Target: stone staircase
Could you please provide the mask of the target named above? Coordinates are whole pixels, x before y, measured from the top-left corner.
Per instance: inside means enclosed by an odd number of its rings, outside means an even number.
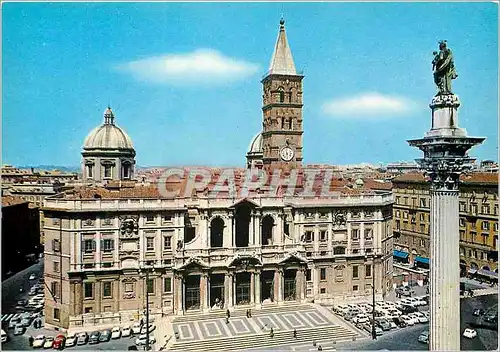
[[[313,310],[316,308],[311,305],[307,304],[300,305],[294,305],[272,306],[264,307],[261,309],[252,309],[251,312],[252,316],[258,316],[267,314],[272,313],[279,313],[295,311],[300,311]],[[226,318],[226,310],[221,310],[219,311],[212,311],[212,312],[203,314],[198,312],[192,313],[186,313],[186,315],[173,318],[173,323],[182,323],[186,322],[195,321],[215,319]],[[231,311],[231,317],[246,317],[246,309],[236,309],[233,311]]]
[[[294,339],[292,330],[284,331],[279,330],[274,332],[274,337],[270,337],[269,331],[267,330],[260,333],[219,338],[215,338],[195,341],[175,342],[167,349],[170,351],[180,351],[184,352],[193,351],[201,351],[205,352],[214,351],[236,351],[260,348],[273,348],[295,344],[312,344],[312,341],[328,340],[342,341],[351,340],[354,338],[361,338],[364,336],[340,326],[334,325],[323,327],[315,328],[297,329],[297,338]]]

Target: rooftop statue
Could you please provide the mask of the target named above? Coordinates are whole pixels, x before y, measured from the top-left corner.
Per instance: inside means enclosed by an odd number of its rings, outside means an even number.
[[[439,52],[433,51],[434,58],[432,62],[434,74],[434,81],[438,88],[438,92],[436,96],[440,95],[444,95],[453,94],[451,88],[451,81],[459,76],[456,72],[454,63],[453,58],[452,51],[448,48],[445,40],[439,42]]]

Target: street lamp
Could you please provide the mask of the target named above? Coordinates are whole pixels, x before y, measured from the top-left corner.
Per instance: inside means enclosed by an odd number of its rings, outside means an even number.
[[[372,315],[372,328],[371,332],[373,341],[374,340],[376,340],[375,319],[375,269],[375,255],[373,256],[372,265]],[[368,259],[368,255],[365,255],[365,261]]]
[[[154,264],[153,266],[149,266],[143,267],[139,269],[139,275],[143,275],[142,273],[144,270],[145,274],[145,278],[146,282],[145,286],[146,292],[146,345],[145,350],[149,351],[151,349],[150,345],[150,341],[149,320],[149,291],[148,287],[149,281],[149,271],[153,272],[154,274],[155,270]]]

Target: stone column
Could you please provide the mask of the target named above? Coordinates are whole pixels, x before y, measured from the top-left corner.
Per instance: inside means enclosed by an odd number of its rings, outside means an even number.
[[[255,213],[252,211],[250,215],[249,232],[249,240],[248,244],[249,246],[253,246],[256,242],[255,235]]]
[[[431,181],[430,238],[431,242],[430,271],[430,303],[429,350],[434,351],[460,351],[460,319],[453,319],[460,311],[459,280],[459,204],[458,197],[459,179],[462,172],[467,169],[474,159],[470,158],[467,153],[470,148],[483,142],[485,138],[477,137],[468,137],[465,130],[458,127],[458,109],[460,102],[457,95],[443,92],[439,92],[432,100],[430,106],[432,113],[432,127],[423,138],[407,141],[411,146],[419,148],[424,154],[424,158],[417,160]]]
[[[225,285],[224,304],[226,309],[232,307],[233,307],[234,303],[233,299],[234,297],[234,274],[232,273],[226,273],[225,276]]]
[[[208,311],[209,309],[209,299],[208,278],[208,274],[203,272],[200,276],[200,308],[204,311]]]
[[[262,246],[261,229],[261,214],[258,210],[255,215],[255,244],[258,246]]]
[[[275,301],[279,303],[283,302],[283,276],[284,272],[282,268],[279,268],[279,269],[275,271],[274,279],[274,283]]]
[[[458,190],[443,191],[434,189],[431,193],[431,240],[430,293],[430,310],[431,316],[429,329],[431,338],[430,350],[460,350],[460,319],[449,319],[460,311],[459,283],[460,279],[459,262],[459,209]],[[439,337],[433,339],[432,336]]]
[[[250,272],[250,304],[254,304],[255,300],[255,287],[254,272]]]
[[[255,279],[254,277],[255,293],[255,298],[254,300],[256,304],[256,307],[259,308],[261,307],[261,279],[260,272],[256,272],[254,273]]]
[[[177,313],[177,315],[183,315],[184,313],[184,279],[182,275],[175,275],[175,284],[174,288],[175,292],[175,310]]]
[[[297,270],[296,277],[296,300],[300,301],[304,300],[305,296],[305,268],[300,268]]]

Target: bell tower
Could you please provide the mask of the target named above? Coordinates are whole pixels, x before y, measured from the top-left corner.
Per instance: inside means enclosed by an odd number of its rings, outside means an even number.
[[[301,166],[303,157],[302,137],[303,133],[302,114],[302,83],[303,75],[297,74],[290,48],[288,44],[284,25],[285,21],[281,18],[278,36],[268,72],[261,82],[263,86],[263,129],[262,136],[263,162],[265,166],[283,166],[295,168]]]

